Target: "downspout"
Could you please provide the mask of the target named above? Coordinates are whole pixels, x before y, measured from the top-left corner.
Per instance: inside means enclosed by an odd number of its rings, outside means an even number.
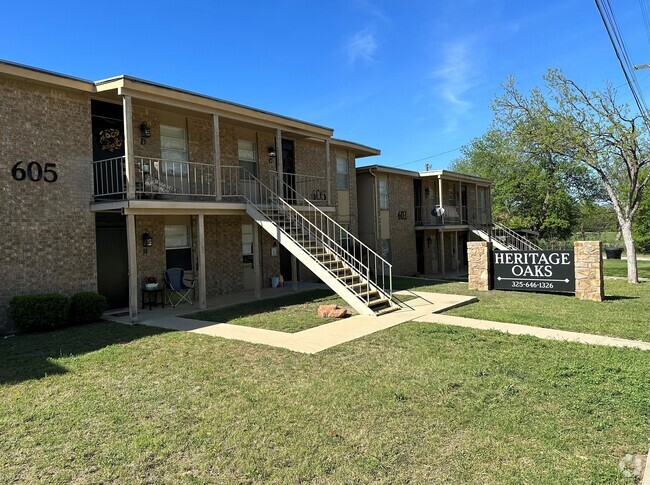
[[[377,201],[378,197],[377,193],[378,191],[378,182],[376,174],[372,170],[372,166],[368,170],[369,174],[373,176],[374,180],[373,187],[373,202],[374,210],[375,218],[374,216],[375,222],[375,247],[379,238],[379,216],[378,205]]]

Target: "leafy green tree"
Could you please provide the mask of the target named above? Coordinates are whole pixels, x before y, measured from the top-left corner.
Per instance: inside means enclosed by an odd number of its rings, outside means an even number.
[[[596,176],[616,215],[625,244],[628,261],[628,282],[638,283],[636,252],[632,226],[639,211],[644,192],[650,181],[650,160],[648,146],[648,132],[640,114],[631,114],[628,106],[617,103],[616,91],[609,83],[603,90],[588,92],[556,70],[550,70],[545,77],[547,92],[546,96],[536,87],[527,96],[519,91],[513,77],[504,84],[504,94],[495,100],[494,107],[498,126],[523,142],[522,146],[533,147],[539,153],[549,153],[559,163],[578,169],[577,175],[585,181],[592,180]]]
[[[577,224],[579,213],[573,199],[567,174],[546,154],[539,154],[523,146],[520,140],[508,133],[497,129],[491,129],[481,137],[475,139],[468,145],[461,149],[462,156],[451,164],[451,169],[459,172],[472,174],[488,178],[495,182],[492,194],[493,218],[515,228],[527,228],[537,231],[543,239],[564,239],[570,236]]]

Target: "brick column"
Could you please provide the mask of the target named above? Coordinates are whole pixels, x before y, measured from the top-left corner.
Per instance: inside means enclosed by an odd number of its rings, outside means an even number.
[[[575,241],[574,246],[575,278],[575,296],[579,299],[597,301],[603,301],[604,297],[603,271],[602,256],[602,243],[599,241]]]
[[[467,242],[468,264],[468,288],[480,291],[487,291],[491,289],[490,266],[490,244],[485,241]]]

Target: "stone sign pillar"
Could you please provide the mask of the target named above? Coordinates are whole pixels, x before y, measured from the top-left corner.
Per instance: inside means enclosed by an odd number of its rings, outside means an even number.
[[[575,241],[574,246],[575,276],[575,296],[579,299],[597,301],[603,301],[604,297],[603,271],[602,252],[602,242],[598,241]]]
[[[468,259],[468,288],[480,291],[487,291],[491,289],[490,258],[490,253],[491,245],[485,241],[475,241],[467,243]]]

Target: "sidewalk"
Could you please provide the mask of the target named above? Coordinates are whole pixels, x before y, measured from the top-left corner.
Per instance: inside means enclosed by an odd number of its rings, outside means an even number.
[[[616,347],[632,348],[650,351],[650,342],[641,341],[516,324],[487,321],[440,314],[446,310],[477,301],[474,297],[415,291],[416,292],[399,291],[396,295],[414,294],[418,297],[407,302],[408,307],[379,317],[359,315],[339,320],[295,333],[289,333],[217,322],[208,322],[183,318],[182,314],[188,314],[188,308],[143,312],[147,316],[139,322],[145,325],[190,332],[282,348],[297,352],[313,354],[327,349],[406,322],[412,321],[448,325],[485,330],[494,330],[515,335],[528,335],[544,339]],[[224,303],[234,303],[233,298],[216,298],[213,302],[213,306],[225,306]],[[285,290],[264,293],[263,297],[277,297],[289,292]],[[245,292],[234,300],[250,301],[251,295]],[[115,321],[128,322],[128,317],[109,318]],[[310,285],[306,285],[299,290],[313,289]]]
[[[485,330],[494,330],[515,335],[528,335],[543,339],[581,343],[593,345],[633,348],[650,351],[650,342],[639,341],[607,336],[575,332],[516,324],[473,319],[468,318],[437,314],[430,314],[416,319],[420,322],[436,323],[440,324]]]

